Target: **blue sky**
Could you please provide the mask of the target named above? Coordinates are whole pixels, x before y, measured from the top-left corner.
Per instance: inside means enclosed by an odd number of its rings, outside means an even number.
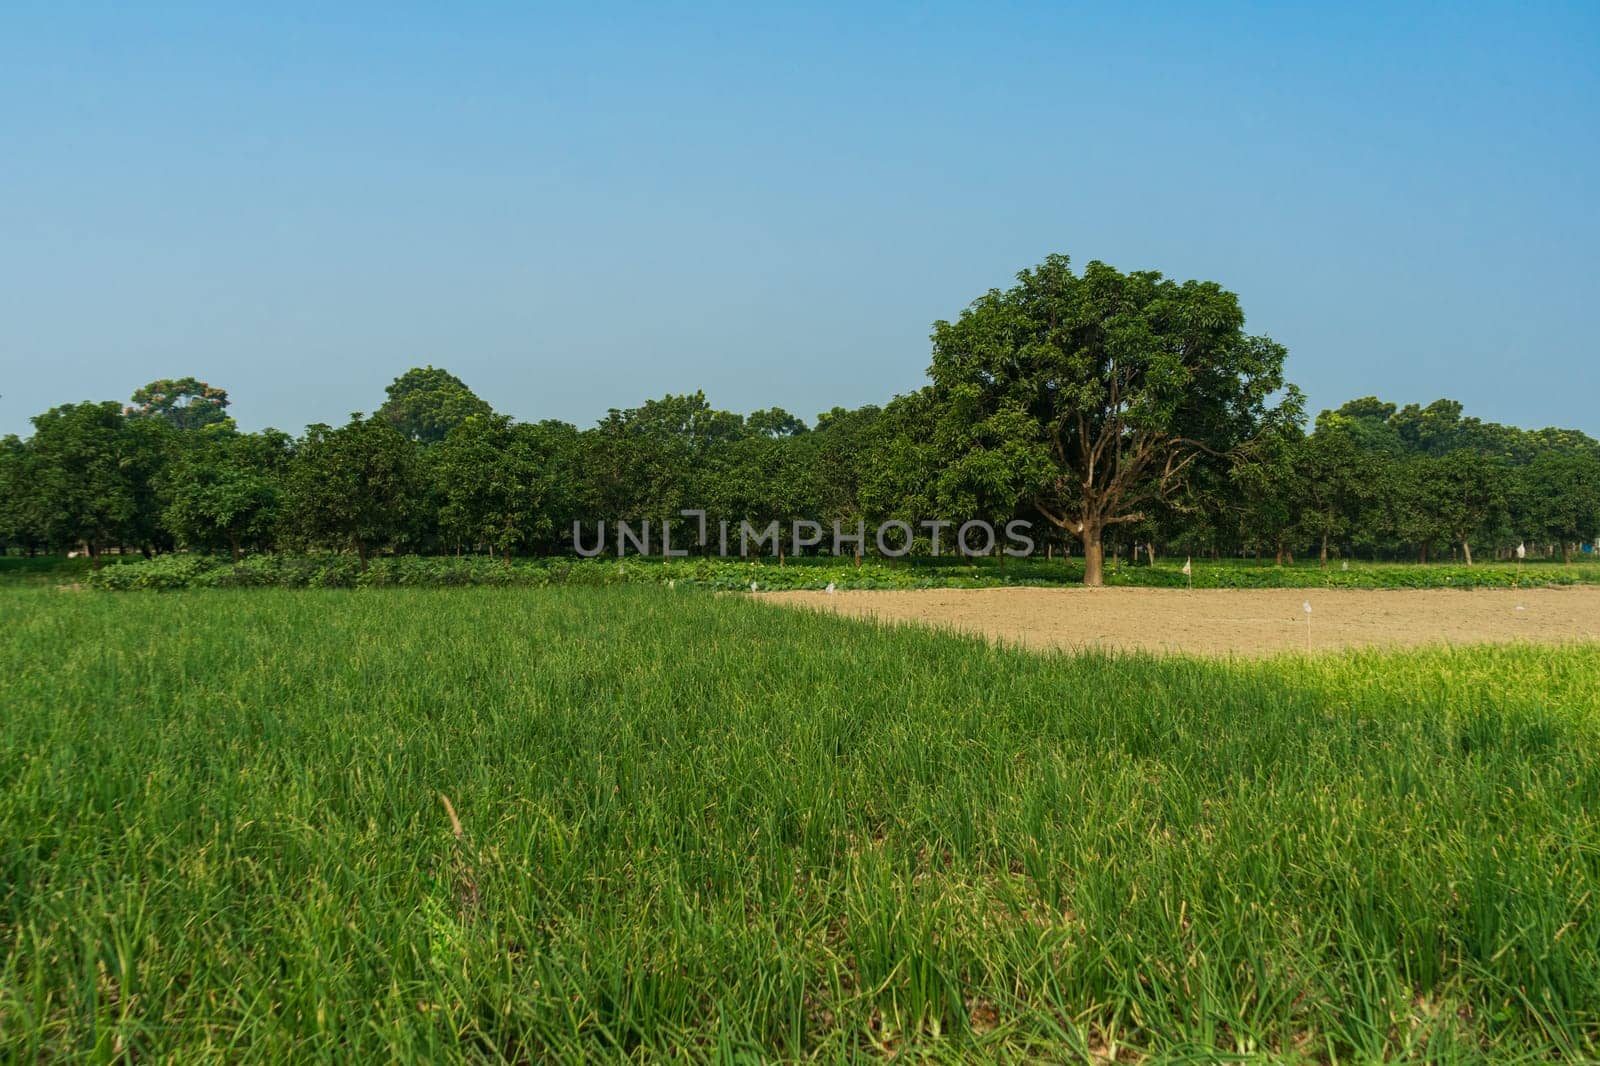
[[[1600,247],[1600,5],[1345,6],[1336,15],[1239,4],[1127,8],[1067,4],[722,6],[324,5],[85,5],[12,2],[0,9],[0,432],[28,432],[27,417],[59,402],[125,397],[153,377],[193,374],[230,390],[241,426],[293,429],[375,407],[393,376],[423,362],[450,367],[500,411],[590,424],[610,407],[701,387],[720,408],[784,407],[808,419],[827,407],[882,401],[925,381],[929,325],[1051,252],[1220,282],[1240,293],[1251,327],[1289,346],[1289,372],[1318,408],[1373,392],[1402,403],[1451,396],[1485,419],[1600,431],[1595,250]]]

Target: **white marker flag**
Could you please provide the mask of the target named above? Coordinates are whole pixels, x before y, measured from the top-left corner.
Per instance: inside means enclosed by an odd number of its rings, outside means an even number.
[[[1190,576],[1192,572],[1191,560],[1186,556],[1186,561],[1182,569],[1182,573],[1186,576]]]
[[[1519,544],[1516,550],[1516,555],[1519,560],[1524,559],[1526,554],[1526,550],[1525,543],[1519,543]]]

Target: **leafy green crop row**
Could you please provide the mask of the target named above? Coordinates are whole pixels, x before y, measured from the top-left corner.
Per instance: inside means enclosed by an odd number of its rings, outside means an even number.
[[[967,639],[662,588],[89,595],[14,588],[0,598],[0,1060],[399,1061],[758,1060],[896,1055],[979,1060],[1251,1057],[1278,1062],[1596,1058],[1600,1032],[1600,648],[1505,647],[1245,662],[1028,654]]]
[[[177,553],[106,568],[84,578],[91,587],[114,590],[167,590],[189,588],[423,587],[672,584],[728,591],[757,587],[764,590],[821,589],[831,583],[841,589],[960,587],[1078,584],[1082,576],[1082,561],[1008,560],[1002,565],[989,558],[970,563],[955,558],[896,563],[873,561],[860,565],[832,557],[791,559],[786,563],[709,559],[541,559],[506,562],[482,556],[452,557],[399,556],[375,558],[365,570],[353,555],[257,555],[235,564],[221,557]],[[1477,588],[1556,584],[1600,583],[1600,564],[1477,565],[1358,564],[1350,567],[1274,566],[1244,561],[1194,562],[1191,579],[1182,574],[1180,561],[1171,560],[1154,566],[1107,566],[1106,584],[1118,586],[1224,588],[1330,587],[1335,588]]]

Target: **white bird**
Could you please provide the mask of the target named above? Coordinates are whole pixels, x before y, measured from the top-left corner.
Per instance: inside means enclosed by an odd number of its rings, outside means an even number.
[[[825,592],[830,595],[836,593],[836,587],[835,583],[831,582],[826,586]]]
[[[1516,550],[1516,555],[1519,560],[1525,559],[1526,549],[1525,543],[1519,543],[1519,544]]]
[[[758,586],[756,582],[752,581],[750,585],[750,591],[754,592],[758,590]]]
[[[675,579],[669,579],[667,584],[669,589],[675,589]]]
[[[1303,612],[1308,615],[1312,613],[1312,607],[1309,601],[1303,601]]]
[[[1349,569],[1349,565],[1347,560],[1341,562],[1341,570],[1347,572]]]
[[[1186,576],[1190,576],[1192,573],[1191,559],[1187,557],[1181,572]]]

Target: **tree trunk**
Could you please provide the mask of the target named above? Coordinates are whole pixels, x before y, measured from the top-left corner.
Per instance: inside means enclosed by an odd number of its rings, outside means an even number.
[[[368,567],[368,552],[364,543],[357,542],[356,547],[361,571],[366,571]]]
[[[233,561],[237,565],[241,560],[241,551],[238,536],[230,532],[229,537]]]
[[[1321,538],[1319,557],[1319,568],[1326,569],[1328,558],[1328,536],[1325,531]]]
[[[1461,542],[1461,546],[1466,566],[1471,567],[1473,563],[1472,555],[1469,542],[1463,538]]]
[[[1418,562],[1424,564],[1428,563],[1428,545],[1425,543],[1419,546]]]
[[[1569,542],[1563,541],[1561,545],[1562,555],[1562,560],[1563,564],[1570,564],[1571,560],[1571,546]]]
[[[1099,587],[1103,585],[1104,561],[1104,548],[1101,528],[1085,524],[1080,534],[1084,549],[1085,565],[1083,584],[1090,587]]]
[[[98,571],[102,566],[101,551],[98,544],[91,540],[87,545],[91,560],[91,568]]]

